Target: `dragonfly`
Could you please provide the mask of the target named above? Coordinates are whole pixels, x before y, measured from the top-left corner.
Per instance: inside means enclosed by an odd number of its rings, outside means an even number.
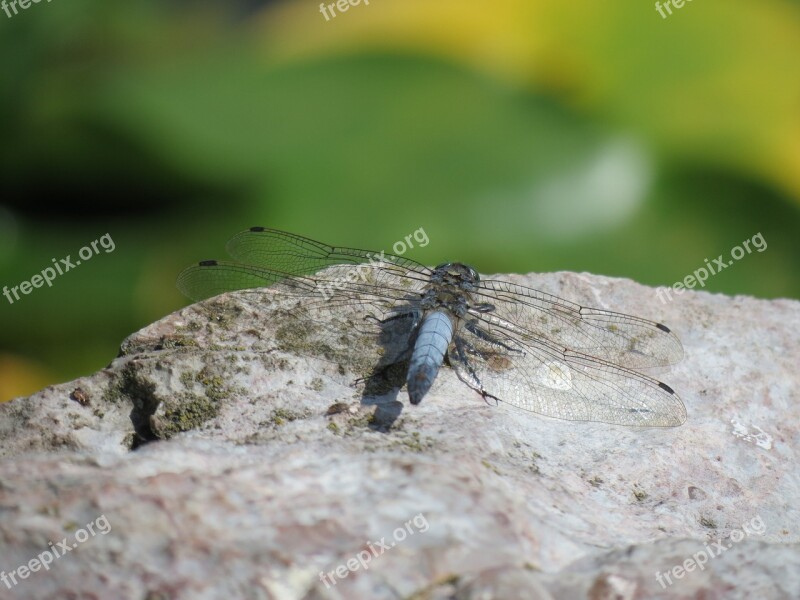
[[[640,371],[675,364],[684,357],[680,340],[666,325],[631,315],[581,305],[535,289],[500,280],[484,279],[469,265],[452,261],[431,268],[402,256],[329,245],[289,232],[255,226],[232,237],[225,247],[232,260],[204,260],[185,269],[178,277],[177,288],[195,302],[226,292],[263,288],[279,297],[296,299],[299,307],[310,310],[323,324],[345,309],[361,313],[373,340],[391,338],[400,351],[395,361],[407,360],[406,386],[411,404],[420,404],[445,363],[455,371],[459,379],[486,399],[561,420],[598,422],[635,427],[672,427],[686,422],[686,409],[674,389]]]

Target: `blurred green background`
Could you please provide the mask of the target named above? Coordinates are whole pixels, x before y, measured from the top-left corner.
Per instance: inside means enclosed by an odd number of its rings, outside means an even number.
[[[370,0],[326,20],[317,2],[219,2],[54,0],[0,18],[0,286],[15,286],[108,232],[116,246],[12,304],[0,295],[0,401],[96,370],[111,362],[124,336],[186,304],[173,285],[181,268],[201,258],[223,258],[226,239],[253,224],[281,228],[339,245],[383,249],[422,226],[431,243],[406,255],[431,265],[451,259],[471,263],[483,273],[573,270],[628,277],[650,285],[670,285],[759,232],[769,245],[708,280],[706,290],[767,298],[800,297],[800,127],[800,4],[786,0],[752,2],[696,0],[663,19],[652,3],[637,1],[555,3],[550,0]]]

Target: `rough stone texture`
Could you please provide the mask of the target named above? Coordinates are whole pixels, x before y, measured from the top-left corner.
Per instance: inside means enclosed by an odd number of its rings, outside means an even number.
[[[0,406],[0,569],[10,573],[64,538],[71,544],[82,527],[104,515],[111,531],[91,536],[72,551],[10,588],[0,582],[0,598],[204,599],[209,598],[626,598],[800,598],[800,479],[797,468],[800,443],[800,303],[688,292],[663,305],[651,289],[630,281],[580,274],[556,274],[502,277],[585,304],[639,315],[669,324],[685,345],[684,361],[654,374],[679,392],[690,414],[685,425],[671,429],[640,429],[552,420],[508,407],[489,405],[445,368],[420,406],[409,406],[405,390],[392,389],[397,373],[369,381],[370,396],[356,378],[368,376],[379,358],[365,352],[357,319],[344,310],[335,323],[310,322],[305,328],[265,291],[230,294],[181,310],[129,337],[111,366],[95,374]],[[319,576],[379,548],[382,537],[390,547],[328,588]],[[731,548],[678,578],[672,569],[698,553],[719,552],[716,540]]]

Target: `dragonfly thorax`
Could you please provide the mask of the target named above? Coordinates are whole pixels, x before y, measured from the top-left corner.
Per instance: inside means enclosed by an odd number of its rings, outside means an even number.
[[[435,268],[431,277],[431,282],[454,286],[470,291],[474,290],[480,280],[480,277],[476,270],[470,266],[462,263],[444,263],[439,265]]]
[[[471,294],[477,287],[479,280],[479,275],[472,267],[459,263],[446,263],[436,267],[422,296],[421,307],[425,310],[431,310],[444,309],[458,317],[462,317],[467,314],[472,301]]]

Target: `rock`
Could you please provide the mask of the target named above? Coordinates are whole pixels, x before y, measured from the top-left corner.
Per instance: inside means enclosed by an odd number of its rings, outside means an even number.
[[[411,406],[402,385],[402,369],[375,369],[393,358],[366,352],[363,322],[351,306],[332,322],[309,319],[261,290],[224,295],[176,312],[124,340],[119,358],[94,375],[0,405],[0,570],[0,598],[204,599],[209,598],[571,598],[800,597],[800,481],[797,470],[800,435],[800,303],[686,292],[663,304],[651,289],[629,281],[582,274],[559,273],[501,277],[586,304],[667,322],[685,344],[684,361],[654,374],[681,394],[689,420],[678,428],[642,429],[555,420],[485,401],[445,367],[421,405]]]

